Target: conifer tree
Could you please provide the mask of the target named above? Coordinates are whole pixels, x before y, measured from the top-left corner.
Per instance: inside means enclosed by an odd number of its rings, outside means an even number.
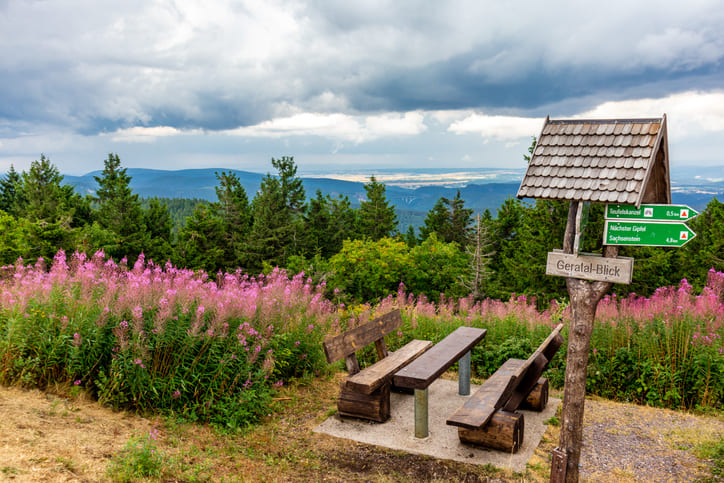
[[[471,229],[473,209],[465,208],[464,201],[461,197],[460,191],[458,190],[455,197],[451,200],[447,200],[450,207],[450,232],[446,241],[458,243],[459,247],[465,247],[469,241],[472,231]]]
[[[166,204],[155,198],[151,198],[147,209],[143,211],[144,217],[144,222],[147,232],[148,238],[148,242],[144,249],[144,253],[147,260],[153,260],[158,264],[168,261],[172,255],[172,228],[173,224]]]
[[[251,268],[260,269],[265,263],[274,266],[284,266],[289,256],[301,253],[303,245],[303,215],[305,195],[302,180],[296,177],[297,168],[292,157],[285,157],[278,160],[272,158],[272,164],[277,170],[278,176],[267,174],[262,180],[260,189],[252,203],[253,222],[249,240],[250,259],[249,264]]]
[[[224,262],[223,233],[223,225],[219,217],[213,213],[213,208],[207,204],[199,204],[195,209],[193,215],[187,218],[185,226],[179,232],[175,263],[190,269],[202,269],[211,274],[218,272],[223,266]]]
[[[218,217],[222,227],[221,243],[224,250],[224,254],[221,269],[233,270],[245,265],[247,249],[246,245],[252,223],[252,216],[251,209],[246,192],[236,174],[229,172],[215,173],[220,185],[216,186],[217,201],[211,204],[211,209],[214,216]]]
[[[428,213],[423,226],[420,231],[422,240],[424,240],[434,232],[438,234],[439,239],[447,243],[455,242],[461,247],[465,247],[469,240],[471,233],[471,219],[473,210],[464,207],[464,201],[461,197],[459,189],[452,200],[444,197],[440,198]]]
[[[414,226],[410,225],[405,235],[405,242],[409,248],[411,248],[415,247],[418,243],[417,236],[416,238]]]
[[[444,239],[443,234],[448,231],[447,226],[449,222],[449,213],[445,198],[442,197],[437,200],[432,209],[428,211],[423,225],[420,229],[421,240],[425,240],[433,233],[437,233],[440,237]]]
[[[72,249],[75,245],[74,236],[75,232],[72,226],[73,211],[68,200],[69,191],[61,185],[63,178],[56,166],[52,164],[47,157],[41,154],[41,159],[32,162],[29,171],[22,173],[21,196],[23,201],[18,211],[20,216],[27,219],[29,223],[26,258],[34,258],[39,257],[52,258],[59,249]]]
[[[398,222],[396,213],[394,207],[389,204],[386,195],[386,187],[384,183],[379,183],[373,175],[370,180],[364,187],[366,192],[367,199],[361,202],[358,223],[360,235],[375,241],[394,235],[397,230]]]
[[[7,174],[0,179],[0,210],[17,217],[22,203],[21,197],[22,193],[22,180],[12,164]]]
[[[63,190],[61,184],[63,177],[56,166],[52,164],[48,158],[41,154],[40,160],[32,161],[29,172],[22,172],[22,196],[24,201],[20,214],[31,221],[55,222],[63,217],[68,224],[73,214],[68,212],[67,202],[67,192]]]
[[[324,258],[328,258],[342,250],[344,240],[352,237],[354,226],[355,214],[347,197],[340,195],[336,198],[322,194],[321,190],[317,190],[315,198],[310,199],[304,216],[306,237],[305,256],[311,257],[318,255]]]
[[[144,215],[138,195],[133,193],[130,184],[131,178],[126,172],[126,168],[121,168],[119,155],[111,153],[104,162],[104,169],[100,177],[93,177],[99,185],[94,200],[97,204],[96,220],[101,228],[115,235],[113,243],[109,243],[102,247],[108,255],[118,259],[125,257],[132,261],[142,252],[148,240]]]

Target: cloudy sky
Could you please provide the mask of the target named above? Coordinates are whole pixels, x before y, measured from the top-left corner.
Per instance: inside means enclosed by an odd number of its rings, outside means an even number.
[[[724,165],[724,10],[721,1],[515,1],[370,1],[92,0],[0,0],[0,173],[11,166],[22,171],[43,153],[67,175],[101,169],[108,152],[118,153],[124,166],[169,169],[212,167],[270,171],[270,158],[293,155],[301,172],[330,168],[489,167],[524,167],[523,157],[532,137],[539,134],[545,115],[557,118],[667,117],[672,165]]]

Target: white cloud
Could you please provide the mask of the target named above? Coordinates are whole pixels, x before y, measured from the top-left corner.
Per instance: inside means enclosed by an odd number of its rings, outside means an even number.
[[[356,116],[338,113],[328,114],[306,112],[262,122],[253,126],[245,127],[224,131],[225,134],[236,136],[279,138],[290,136],[318,136],[344,140],[359,143],[386,137],[405,136],[413,136],[419,134],[427,129],[424,123],[424,117],[420,112],[396,113],[389,113],[371,116]]]
[[[509,141],[527,137],[536,136],[539,134],[543,124],[543,119],[506,116],[491,116],[483,114],[474,113],[464,119],[454,122],[449,126],[448,130],[457,134],[479,134],[487,140],[492,139],[498,141]]]
[[[146,127],[136,126],[131,128],[121,129],[109,134],[104,133],[99,136],[104,137],[110,137],[112,141],[116,142],[137,143],[143,143],[154,142],[157,138],[173,136],[188,135],[194,135],[201,134],[202,130],[197,129],[193,130],[180,130],[172,127],[166,126]]]
[[[697,91],[689,91],[660,98],[648,98],[626,101],[616,101],[606,102],[576,117],[583,118],[634,118],[659,117],[663,114],[667,115],[669,139],[700,135],[702,133],[724,133],[724,91],[701,92]]]

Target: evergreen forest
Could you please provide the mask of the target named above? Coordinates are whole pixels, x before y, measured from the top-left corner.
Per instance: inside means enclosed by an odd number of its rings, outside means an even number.
[[[419,229],[398,232],[398,214],[387,199],[385,184],[371,177],[365,187],[366,199],[355,209],[346,196],[333,197],[320,191],[306,194],[293,157],[271,158],[272,173],[266,174],[257,193],[247,193],[235,173],[217,172],[216,200],[210,203],[202,200],[141,198],[129,187],[130,179],[117,154],[109,154],[101,174],[95,177],[98,187],[93,195],[82,196],[63,183],[58,168],[44,155],[32,163],[28,171],[19,173],[12,169],[0,179],[0,264],[32,263],[53,258],[59,250],[91,254],[100,252],[120,263],[134,263],[138,258],[206,272],[212,278],[222,272],[254,274],[269,273],[277,266],[291,274],[302,273],[327,287],[327,297],[346,303],[377,302],[400,288],[433,301],[471,295],[476,299],[508,299],[514,294],[536,299],[540,307],[567,297],[564,278],[545,276],[546,253],[561,247],[568,208],[565,202],[541,200],[532,202],[509,198],[495,212],[472,213],[458,193],[454,198],[439,198]],[[684,278],[698,290],[706,284],[708,270],[724,271],[724,206],[714,197],[701,215],[688,223],[698,235],[682,248],[626,247],[620,253],[635,259],[632,285],[614,287],[613,292],[648,296],[660,287],[676,285]],[[592,205],[582,250],[600,253],[603,222],[603,205]]]

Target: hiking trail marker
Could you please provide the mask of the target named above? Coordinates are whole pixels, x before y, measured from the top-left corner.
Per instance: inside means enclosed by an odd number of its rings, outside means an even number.
[[[662,205],[643,205],[638,208],[633,205],[606,205],[603,245],[610,245],[671,247],[681,247],[697,235],[683,222],[698,216],[698,212],[685,205]]]
[[[655,204],[642,205],[638,208],[634,205],[607,204],[605,210],[605,218],[609,220],[616,219],[658,221],[666,221],[685,222],[701,214],[687,205]]]

